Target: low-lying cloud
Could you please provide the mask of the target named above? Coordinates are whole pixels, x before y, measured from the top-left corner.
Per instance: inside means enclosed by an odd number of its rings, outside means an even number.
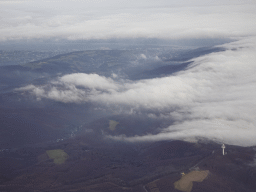
[[[66,103],[73,102],[77,103],[86,102],[92,102],[105,105],[126,106],[135,109],[146,109],[152,112],[149,116],[153,118],[173,118],[175,123],[164,129],[159,134],[134,137],[113,137],[119,139],[133,141],[146,141],[171,139],[194,140],[205,138],[219,142],[244,146],[256,145],[256,129],[255,125],[256,103],[256,78],[255,74],[256,48],[256,27],[255,23],[256,17],[256,5],[254,1],[246,0],[242,3],[238,0],[218,0],[209,2],[198,0],[192,2],[188,0],[174,1],[129,0],[77,1],[54,1],[33,0],[29,1],[0,1],[0,41],[22,39],[67,39],[71,40],[88,39],[131,38],[151,38],[174,39],[205,38],[233,38],[241,40],[223,46],[227,50],[206,55],[192,59],[192,63],[187,70],[178,72],[172,76],[136,81],[121,80],[117,78],[109,78],[93,74],[85,74],[79,73],[66,75],[59,78],[47,85],[40,86],[30,85],[17,89],[19,91],[29,91],[39,99],[49,99]],[[140,60],[145,60],[149,57],[142,54]],[[161,115],[154,115],[153,111],[158,111]]]
[[[256,145],[256,93],[255,89],[256,85],[256,69],[255,65],[256,57],[256,37],[251,37],[221,46],[227,50],[221,52],[213,53],[192,59],[192,64],[185,70],[177,73],[171,76],[136,81],[120,80],[116,80],[100,76],[96,74],[84,74],[80,73],[65,75],[50,84],[39,87],[32,85],[18,89],[21,91],[29,91],[39,99],[45,98],[63,102],[92,102],[107,105],[122,105],[130,107],[134,110],[139,109],[147,109],[153,111],[164,112],[153,118],[170,118],[174,119],[175,123],[164,129],[158,135],[148,135],[133,137],[116,136],[111,138],[132,141],[151,141],[171,139],[190,140],[196,140],[203,138],[234,145],[249,146]],[[153,117],[154,113],[148,116]]]

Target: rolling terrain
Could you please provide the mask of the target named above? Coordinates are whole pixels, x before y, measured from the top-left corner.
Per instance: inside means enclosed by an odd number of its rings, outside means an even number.
[[[78,191],[112,191],[157,192],[174,191],[199,192],[203,191],[214,192],[225,192],[229,191],[238,192],[254,192],[256,187],[255,147],[242,147],[227,145],[226,150],[227,154],[223,156],[220,143],[215,143],[203,139],[198,142],[189,142],[172,140],[164,141],[130,142],[123,140],[113,140],[114,136],[142,136],[146,134],[158,134],[164,128],[174,123],[173,118],[155,118],[152,114],[152,110],[143,109],[135,113],[127,107],[102,105],[95,102],[66,103],[45,98],[38,98],[29,91],[20,91],[19,88],[31,85],[44,87],[47,83],[55,81],[64,75],[75,73],[97,74],[121,83],[125,80],[129,82],[173,75],[190,67],[192,58],[215,52],[223,51],[223,49],[216,48],[182,49],[155,47],[136,50],[97,50],[79,51],[61,54],[37,60],[20,65],[13,65],[14,59],[0,66],[0,191],[16,192],[35,191]],[[156,110],[154,114],[160,116],[160,112]],[[199,176],[202,171],[203,176]]]

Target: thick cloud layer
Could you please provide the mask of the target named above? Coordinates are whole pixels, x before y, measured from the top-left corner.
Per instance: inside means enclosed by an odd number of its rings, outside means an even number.
[[[50,1],[37,0],[23,1],[2,1],[0,3],[0,40],[25,39],[33,39],[31,38],[44,39],[50,38],[59,39],[68,39],[72,40],[83,39],[131,38],[136,38],[140,37],[147,38],[166,38],[170,39],[183,38],[228,38],[256,34],[256,27],[255,23],[256,17],[256,5],[255,1],[246,0],[242,2],[237,0],[207,1],[196,0],[198,1],[182,0],[180,1],[168,0],[155,1],[151,0],[144,1],[127,0],[77,1],[70,0]]]
[[[18,89],[21,90],[27,90],[36,95],[38,99],[45,98],[63,102],[92,102],[110,105],[124,105],[130,107],[134,110],[139,109],[147,109],[151,111],[161,111],[160,115],[148,114],[153,118],[171,118],[175,120],[174,124],[162,130],[162,133],[155,135],[148,135],[128,138],[124,137],[115,137],[113,138],[132,141],[145,141],[170,139],[193,140],[200,138],[205,138],[219,142],[244,146],[256,145],[256,93],[255,89],[256,85],[256,37],[242,39],[238,41],[224,45],[226,51],[210,54],[192,59],[193,62],[187,70],[179,72],[172,76],[131,82],[126,80],[118,81],[95,74],[71,74],[63,76],[51,84],[40,87],[36,87],[32,85]]]

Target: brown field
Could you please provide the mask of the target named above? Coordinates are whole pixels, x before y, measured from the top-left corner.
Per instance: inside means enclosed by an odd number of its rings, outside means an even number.
[[[182,177],[180,180],[175,182],[174,185],[175,188],[181,191],[188,192],[190,192],[191,191],[193,186],[193,182],[201,182],[208,176],[209,172],[210,171],[207,170],[203,171],[193,171],[183,176]]]

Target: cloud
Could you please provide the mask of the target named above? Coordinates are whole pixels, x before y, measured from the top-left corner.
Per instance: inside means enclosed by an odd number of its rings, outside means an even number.
[[[100,94],[104,92],[112,92],[119,88],[118,86],[112,79],[100,76],[96,74],[89,74],[77,73],[73,74],[67,75],[61,77],[57,80],[52,82],[52,84],[38,87],[31,85],[15,89],[15,91],[28,91],[35,95],[39,101],[43,98],[45,98],[66,103],[73,103],[71,102],[79,103],[89,101],[90,97]]]
[[[256,69],[255,65],[256,57],[256,37],[248,37],[235,42],[222,45],[226,50],[225,51],[213,53],[192,59],[192,64],[185,70],[177,73],[171,76],[165,77],[135,81],[121,80],[115,80],[94,74],[81,74],[83,73],[65,75],[49,85],[38,87],[32,85],[19,89],[19,91],[30,91],[39,98],[46,98],[64,102],[92,102],[105,105],[122,106],[127,106],[134,110],[143,109],[152,111],[148,114],[154,118],[166,118],[173,119],[175,123],[164,129],[158,135],[147,135],[135,137],[114,137],[114,139],[119,139],[131,141],[150,141],[171,139],[192,140],[203,138],[234,145],[249,146],[256,145],[256,93],[255,89],[256,85]],[[154,111],[160,114],[154,116]]]
[[[76,102],[74,103],[83,102],[87,99],[85,99],[86,92],[82,90],[77,89],[76,87],[71,85],[71,86],[66,85],[66,87],[61,89],[56,87],[45,86],[37,87],[33,85],[29,85],[21,88],[15,89],[15,91],[27,91],[31,93],[32,94],[37,96],[37,100],[41,100],[43,98],[51,99],[57,101],[66,103],[71,102]]]
[[[21,91],[29,91],[39,99],[45,98],[67,103],[72,102],[92,102],[107,105],[113,105],[128,106],[134,110],[139,109],[150,110],[153,118],[173,118],[175,123],[164,129],[159,134],[128,138],[120,137],[114,138],[132,141],[175,139],[190,140],[202,137],[221,142],[245,146],[256,145],[256,130],[255,125],[256,103],[255,78],[256,44],[256,27],[255,23],[256,17],[256,2],[248,0],[242,3],[238,0],[231,1],[227,0],[205,1],[197,0],[192,2],[188,0],[174,1],[161,0],[156,2],[152,0],[145,1],[125,0],[119,1],[115,0],[91,1],[51,1],[35,0],[33,1],[0,1],[0,41],[18,39],[67,39],[71,40],[84,39],[133,38],[152,38],[173,39],[196,38],[233,38],[239,41],[223,45],[225,51],[213,53],[192,59],[192,63],[187,70],[179,72],[169,77],[158,78],[135,81],[120,80],[105,77],[94,74],[83,74],[79,73],[66,75],[47,85],[39,86],[30,85],[16,90]],[[150,58],[150,56],[142,55],[141,60]],[[158,111],[161,115],[155,115],[153,111]]]
[[[66,84],[71,84],[77,86],[81,86],[86,88],[95,89],[109,90],[114,90],[118,89],[118,85],[110,78],[103,77],[96,74],[91,74],[77,73],[75,74],[65,75],[58,80]]]
[[[209,140],[221,143],[225,143],[233,145],[248,146],[255,146],[255,124],[251,123],[241,120],[231,121],[227,123],[227,120],[211,119],[206,120],[200,120],[186,121],[177,125],[173,125],[165,129],[160,133],[156,135],[148,135],[131,137],[117,136],[110,136],[108,137],[117,140],[123,140],[133,142],[153,141],[170,140],[180,140],[189,141],[193,142],[199,140]]]
[[[147,58],[145,54],[141,54],[140,57],[141,59],[145,59],[146,61]]]
[[[129,1],[123,0],[121,4],[118,0],[94,1],[47,1],[35,0],[33,1],[12,1],[12,3],[6,3],[6,1],[1,1],[0,12],[0,23],[1,27],[0,32],[0,40],[25,39],[45,39],[49,38],[77,40],[78,39],[97,39],[120,38],[166,38],[170,39],[185,38],[226,38],[243,36],[248,35],[255,35],[256,29],[254,22],[256,18],[255,7],[256,9],[256,3],[252,1],[243,1],[243,5],[238,1],[216,1],[212,2],[204,1],[163,1]]]

